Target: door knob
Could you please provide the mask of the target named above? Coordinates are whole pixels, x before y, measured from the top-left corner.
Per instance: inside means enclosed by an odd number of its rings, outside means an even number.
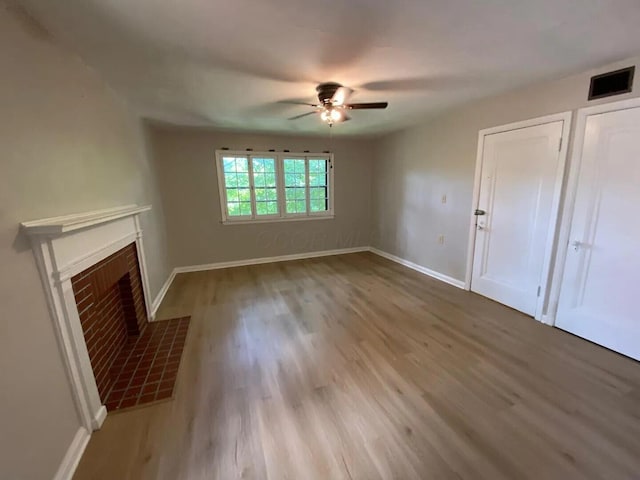
[[[573,240],[575,241],[571,242],[571,246],[574,250],[574,251],[578,252],[581,246],[582,246],[582,242],[581,242],[577,240]]]

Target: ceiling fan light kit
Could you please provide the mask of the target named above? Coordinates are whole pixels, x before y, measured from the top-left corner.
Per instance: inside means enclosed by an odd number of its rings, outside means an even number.
[[[343,116],[339,110],[335,108],[324,109],[321,113],[321,119],[326,122],[330,124],[337,122],[341,120]]]
[[[308,104],[317,110],[314,112],[310,112],[292,117],[290,120],[295,120],[319,112],[321,120],[331,126],[335,123],[347,121],[352,118],[344,111],[358,109],[384,109],[388,107],[388,102],[352,103],[346,103],[353,92],[353,90],[340,84],[333,82],[321,83],[315,88],[318,95],[319,104]]]

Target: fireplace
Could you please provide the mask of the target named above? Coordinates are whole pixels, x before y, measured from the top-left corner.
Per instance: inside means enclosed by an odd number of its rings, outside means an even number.
[[[117,252],[72,277],[71,281],[83,333],[100,398],[104,404],[116,378],[112,371],[113,363],[129,339],[139,336],[147,325],[147,316],[145,306],[137,252],[135,243],[131,243]]]
[[[21,223],[22,229],[30,238],[62,355],[64,360],[76,407],[83,426],[78,442],[87,441],[91,431],[100,428],[106,416],[104,394],[110,389],[109,364],[130,335],[141,337],[151,317],[143,239],[140,215],[149,210],[150,206],[127,206]]]

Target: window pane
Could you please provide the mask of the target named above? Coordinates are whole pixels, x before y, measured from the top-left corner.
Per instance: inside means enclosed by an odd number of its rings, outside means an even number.
[[[254,173],[260,173],[264,172],[264,163],[265,159],[257,158],[252,159],[253,164],[252,165]]]
[[[296,186],[296,174],[292,173],[288,174],[285,174],[285,186]]]
[[[226,191],[227,198],[227,202],[238,202],[239,200],[237,190],[236,188],[227,188]]]
[[[266,202],[257,202],[256,205],[256,214],[259,215],[266,215],[270,212],[268,212],[268,208]]]
[[[274,188],[268,188],[270,189],[265,189],[266,194],[265,198],[266,200],[275,201],[277,202],[277,190]]]
[[[305,159],[284,159],[283,163],[284,165],[284,170],[285,174],[305,173]]]
[[[223,171],[226,172],[235,172],[235,158],[224,157],[223,160]]]
[[[225,175],[225,183],[226,187],[237,187],[237,174],[234,172],[225,172],[224,177]]]
[[[328,211],[328,161],[325,159],[311,159],[308,161],[309,165],[310,206],[310,212],[324,212]]]
[[[327,170],[327,164],[328,164],[327,160],[321,159],[310,159],[309,162],[309,172],[312,173],[322,173],[326,174]]]
[[[314,173],[310,173],[309,176],[309,182],[310,186],[326,186],[326,175],[324,174]]]
[[[241,213],[241,215],[248,216],[252,215],[251,214],[251,204],[250,202],[240,203]]]
[[[239,173],[235,176],[237,176],[237,182],[239,187],[249,188],[250,185],[249,180],[249,176],[248,172],[244,172],[246,173]]]
[[[268,214],[272,215],[278,213],[278,206],[277,202],[268,202],[267,205],[268,210]]]
[[[246,158],[236,158],[236,172],[248,172],[248,159]]]
[[[312,199],[310,202],[310,210],[313,212],[319,212],[326,211],[328,210],[327,205],[328,207],[327,202],[328,203],[326,199]]]
[[[277,200],[276,177],[275,171],[276,158],[263,157],[265,158],[252,158],[252,165],[254,188],[256,204],[256,215],[278,215]],[[266,203],[268,201],[275,201],[275,212],[272,205]]]
[[[264,174],[259,174],[254,171],[254,176],[253,174],[254,179],[254,187],[258,188],[266,186],[265,185],[265,178]]]
[[[244,202],[251,202],[251,198],[250,189],[246,188],[248,189],[239,189],[237,190],[238,194],[238,197],[239,201]]]
[[[223,157],[223,172],[248,172],[248,159],[245,157]]]
[[[228,217],[232,217],[237,216],[250,215],[250,198],[248,167],[248,157],[223,156],[222,161],[222,166],[224,178]],[[247,209],[247,203],[248,201],[249,213],[246,213]]]
[[[302,201],[306,200],[306,189],[304,188],[287,188],[286,191],[286,200],[298,200]]]
[[[228,214],[230,216],[237,216],[241,215],[240,211],[240,207],[239,203],[235,202],[230,202],[227,204]]]
[[[310,190],[310,198],[313,199],[325,199],[327,196],[327,189],[324,187],[311,187]]]
[[[276,176],[275,172],[271,172],[273,173],[267,173],[264,175],[265,181],[265,186],[275,188],[276,186]]]
[[[306,213],[306,206],[305,189],[292,188],[286,190],[286,213],[291,214],[302,213]]]
[[[277,203],[277,191],[275,188],[271,189],[267,188],[256,188],[255,193],[257,205],[256,214],[259,215],[271,215],[278,214]],[[265,205],[266,202],[273,203],[276,207],[275,211],[269,210]]]
[[[304,159],[284,159],[283,161],[285,192],[285,206],[287,214],[302,214],[307,212],[306,183],[307,172],[306,171],[306,163]]]
[[[285,191],[285,199],[288,201],[294,199],[294,189],[292,188],[286,188]]]

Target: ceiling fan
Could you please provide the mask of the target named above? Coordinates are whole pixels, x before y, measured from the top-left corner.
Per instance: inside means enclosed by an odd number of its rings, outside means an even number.
[[[310,115],[319,114],[322,120],[331,126],[335,123],[347,121],[352,118],[347,114],[347,110],[368,109],[386,109],[389,102],[350,103],[346,103],[353,92],[353,90],[338,83],[332,82],[328,82],[317,85],[316,89],[320,103],[316,104],[302,103],[295,103],[314,107],[314,111],[292,117],[288,120],[295,120]]]

